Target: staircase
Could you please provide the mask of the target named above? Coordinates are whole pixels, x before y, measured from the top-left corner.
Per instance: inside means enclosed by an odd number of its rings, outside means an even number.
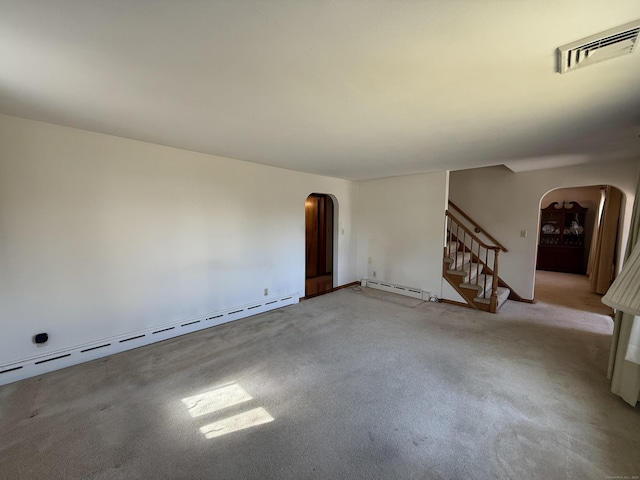
[[[509,298],[516,300],[522,300],[498,275],[499,261],[499,253],[508,250],[487,233],[460,209],[450,202],[450,206],[458,210],[467,222],[463,222],[448,210],[446,211],[447,223],[447,236],[444,250],[443,271],[443,276],[465,301],[467,306],[492,313],[496,313],[502,304]],[[479,232],[492,240],[491,244],[480,239]],[[475,227],[474,231],[466,225],[470,223]]]

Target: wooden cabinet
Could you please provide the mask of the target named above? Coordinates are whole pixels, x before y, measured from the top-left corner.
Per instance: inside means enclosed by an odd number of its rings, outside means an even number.
[[[585,215],[588,209],[580,206],[577,202],[567,202],[560,206],[556,201],[541,211],[541,218],[539,235],[537,269],[580,274],[585,274]]]

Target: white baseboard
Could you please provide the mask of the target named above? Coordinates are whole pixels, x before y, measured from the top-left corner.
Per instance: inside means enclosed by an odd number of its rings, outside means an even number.
[[[392,284],[388,282],[378,281],[380,280],[363,279],[363,287],[365,282],[367,287],[373,288],[390,292],[415,298],[426,300],[428,301],[430,297],[430,293],[416,288]]]
[[[45,355],[29,357],[6,364],[0,366],[0,386],[28,378],[114,354],[183,335],[279,308],[299,302],[299,293],[275,297],[268,297],[258,302],[219,311],[148,329],[108,338],[98,340],[85,344],[49,353]]]

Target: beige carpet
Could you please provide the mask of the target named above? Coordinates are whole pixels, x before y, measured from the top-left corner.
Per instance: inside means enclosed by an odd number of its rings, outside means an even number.
[[[640,473],[640,412],[610,393],[605,376],[611,321],[607,316],[579,311],[540,300],[535,305],[507,302],[497,315],[449,305],[414,301],[376,290],[352,288],[325,295],[282,309],[24,381],[0,388],[0,477],[8,479],[550,479],[584,479],[629,478]]]

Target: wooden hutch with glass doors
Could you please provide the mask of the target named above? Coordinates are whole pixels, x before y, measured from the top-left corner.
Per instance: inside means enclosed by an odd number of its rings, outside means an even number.
[[[537,269],[543,270],[581,274],[585,274],[585,216],[588,209],[580,206],[577,202],[566,202],[561,205],[556,201],[547,207],[541,210],[541,216],[538,248]]]

